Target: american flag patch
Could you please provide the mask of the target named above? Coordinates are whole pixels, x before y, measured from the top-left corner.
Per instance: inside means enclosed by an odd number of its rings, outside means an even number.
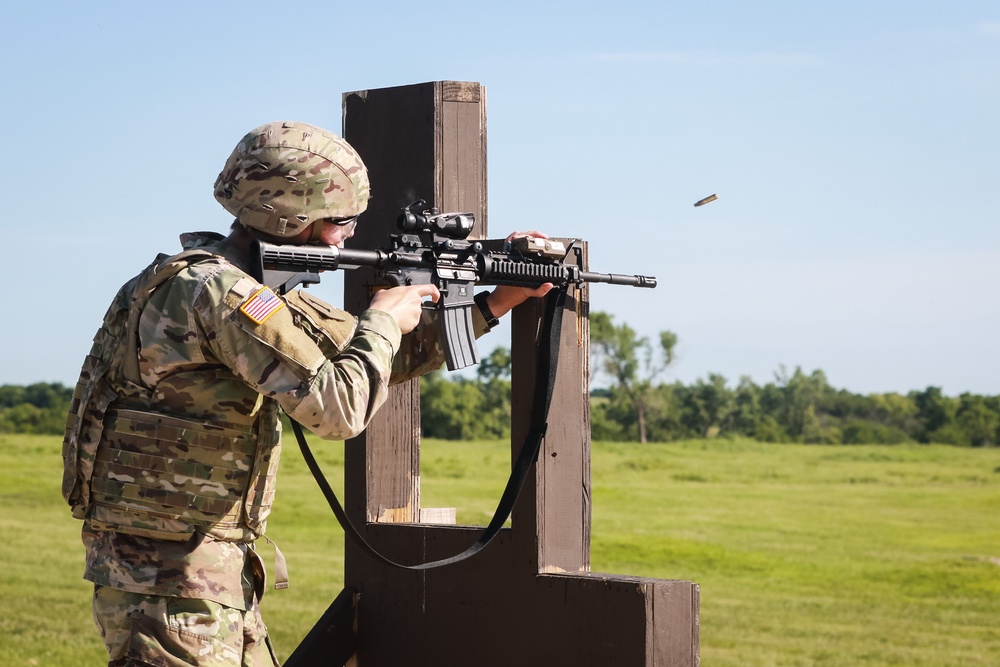
[[[256,324],[261,324],[286,304],[269,288],[265,286],[258,291],[240,307],[240,311],[246,315]]]

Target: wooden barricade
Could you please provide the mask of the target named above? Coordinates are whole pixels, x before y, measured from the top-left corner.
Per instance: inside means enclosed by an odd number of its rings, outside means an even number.
[[[461,563],[427,571],[408,571],[381,565],[348,540],[346,547],[345,594],[329,613],[346,640],[355,632],[352,663],[363,667],[411,665],[590,665],[691,667],[699,663],[699,587],[690,582],[590,573],[591,488],[590,467],[588,289],[572,289],[562,325],[560,361],[547,432],[541,452],[516,505],[511,522],[483,552]],[[434,82],[417,85],[346,93],[343,97],[344,137],[356,148],[370,169],[373,197],[350,246],[375,248],[392,233],[399,208],[421,197],[443,211],[473,211],[478,221],[473,237],[485,238],[487,221],[485,88],[469,82]],[[420,443],[419,383],[414,381],[392,388],[388,402],[364,434],[346,443],[345,509],[373,546],[398,562],[415,563],[452,556],[472,544],[482,528],[420,523],[419,447]],[[533,396],[540,300],[533,300],[515,310],[511,326],[513,367],[512,459],[518,453],[526,433]],[[345,301],[349,310],[360,312],[371,298],[371,277],[358,269],[345,276]],[[343,664],[344,651],[311,657],[307,664]]]

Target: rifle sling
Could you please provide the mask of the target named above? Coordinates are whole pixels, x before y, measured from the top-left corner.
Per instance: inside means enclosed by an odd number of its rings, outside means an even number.
[[[547,418],[555,384],[559,355],[562,315],[566,300],[566,286],[561,286],[547,298],[542,334],[546,339],[539,352],[540,356],[535,379],[535,397],[544,396],[544,401],[533,400],[530,427],[492,520],[474,543],[464,551],[448,558],[411,565],[398,563],[386,557],[369,544],[351,522],[309,448],[300,425],[292,419],[292,426],[304,458],[336,517],[348,536],[369,555],[380,562],[393,567],[412,570],[427,570],[460,562],[478,553],[497,535],[511,513],[531,467],[537,460],[547,427]]]

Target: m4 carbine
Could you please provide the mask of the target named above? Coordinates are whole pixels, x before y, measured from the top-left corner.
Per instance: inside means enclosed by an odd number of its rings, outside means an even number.
[[[575,242],[567,249],[561,241],[528,237],[506,242],[502,240],[467,241],[475,220],[472,213],[440,213],[421,199],[402,209],[397,222],[402,233],[390,235],[388,245],[374,250],[347,249],[323,245],[277,245],[259,241],[254,243],[256,278],[282,295],[297,286],[319,283],[322,271],[366,267],[374,268],[378,282],[391,286],[435,284],[442,296],[433,307],[441,311],[442,338],[448,370],[456,370],[480,362],[471,319],[475,285],[504,285],[535,287],[548,283],[560,286],[592,282],[651,288],[656,287],[656,277],[599,273],[582,270],[582,247]]]

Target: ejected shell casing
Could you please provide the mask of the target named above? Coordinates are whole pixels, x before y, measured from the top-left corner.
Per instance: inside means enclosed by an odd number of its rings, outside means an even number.
[[[718,198],[716,193],[711,195],[700,200],[695,203],[693,206],[698,207],[716,200]]]

